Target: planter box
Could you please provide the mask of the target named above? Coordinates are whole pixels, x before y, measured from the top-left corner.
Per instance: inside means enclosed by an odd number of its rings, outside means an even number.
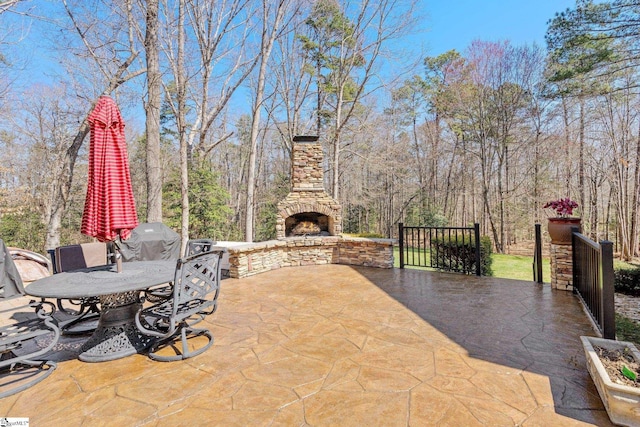
[[[581,338],[585,352],[588,369],[600,395],[611,421],[616,424],[626,426],[640,426],[640,388],[627,386],[618,384],[612,382],[603,365],[593,347],[596,346],[611,350],[629,348],[631,351],[636,361],[640,361],[640,353],[632,343],[624,341],[618,341],[599,338],[582,336]]]

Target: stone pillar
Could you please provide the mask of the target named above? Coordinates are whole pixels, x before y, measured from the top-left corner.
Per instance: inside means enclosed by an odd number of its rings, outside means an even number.
[[[573,270],[572,249],[572,245],[550,243],[550,257],[551,285],[552,289],[564,290],[569,291],[573,291]]]

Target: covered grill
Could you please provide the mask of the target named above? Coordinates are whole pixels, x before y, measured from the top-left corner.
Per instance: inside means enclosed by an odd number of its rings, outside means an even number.
[[[155,223],[147,223],[141,224],[133,230],[129,238],[118,242],[122,256],[124,262],[133,261],[167,260],[180,258],[180,250],[181,240],[180,235],[162,223],[157,222]]]

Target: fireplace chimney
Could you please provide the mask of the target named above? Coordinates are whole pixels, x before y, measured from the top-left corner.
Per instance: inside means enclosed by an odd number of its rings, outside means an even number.
[[[291,167],[292,171],[291,181],[292,183],[292,191],[324,191],[323,154],[321,145],[317,143],[318,136],[296,136],[293,138]]]

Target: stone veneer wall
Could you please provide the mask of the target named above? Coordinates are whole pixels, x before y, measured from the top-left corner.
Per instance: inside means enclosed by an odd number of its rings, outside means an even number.
[[[352,238],[337,236],[323,237],[299,237],[238,245],[227,248],[229,255],[229,276],[233,278],[241,278],[284,267],[311,265],[334,264],[340,264],[364,266],[383,268],[393,268],[393,239],[378,239]]]
[[[325,192],[324,187],[323,155],[322,145],[314,141],[294,142],[292,148],[292,160],[291,171],[292,191],[277,205],[278,213],[276,220],[276,238],[281,239],[286,238],[286,218],[302,213],[317,213],[325,215],[329,218],[329,234],[336,237],[342,233],[342,208],[338,201]]]
[[[550,243],[550,258],[551,280],[551,285],[552,289],[557,289],[562,290],[573,291],[573,270],[572,249],[572,245],[561,245]]]

